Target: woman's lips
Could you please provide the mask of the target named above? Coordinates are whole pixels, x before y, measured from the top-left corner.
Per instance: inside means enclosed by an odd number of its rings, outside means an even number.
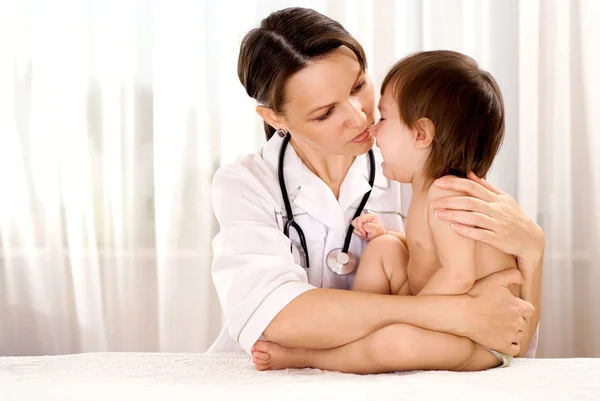
[[[367,128],[362,133],[355,137],[352,141],[354,143],[362,143],[371,137],[370,130],[371,129]]]

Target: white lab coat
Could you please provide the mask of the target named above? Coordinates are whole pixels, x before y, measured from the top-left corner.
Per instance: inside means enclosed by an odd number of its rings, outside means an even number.
[[[238,162],[222,167],[216,172],[213,182],[213,200],[214,210],[221,229],[213,242],[212,275],[225,316],[225,327],[209,351],[249,351],[278,312],[300,294],[315,287],[351,289],[355,275],[339,276],[331,272],[324,263],[328,253],[333,249],[342,247],[347,230],[358,205],[366,192],[371,189],[368,182],[369,170],[367,154],[357,157],[345,177],[337,200],[326,185],[303,164],[291,146],[287,147],[284,162],[284,177],[295,220],[304,230],[311,265],[307,272],[300,264],[303,257],[296,251],[298,242],[295,231],[291,230],[291,241],[283,233],[283,224],[287,220],[277,175],[277,167],[282,138],[275,135],[256,154],[248,155]],[[404,231],[403,218],[406,214],[411,194],[410,186],[387,180],[382,174],[381,165],[382,159],[378,149],[374,148],[376,171],[374,187],[364,210],[378,214],[387,229]],[[349,249],[359,260],[366,243],[354,235]]]

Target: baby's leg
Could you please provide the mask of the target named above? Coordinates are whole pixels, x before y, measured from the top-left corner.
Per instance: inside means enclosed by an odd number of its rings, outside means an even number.
[[[432,331],[401,324],[396,324],[384,328],[362,339],[338,348],[326,350],[295,349],[283,347],[274,343],[260,341],[256,343],[253,349],[254,364],[260,370],[309,367],[350,373],[365,374],[412,370],[440,370],[469,371],[484,370],[500,365],[499,359],[481,346],[466,338]]]
[[[407,281],[407,267],[409,259],[408,251],[404,245],[397,237],[390,235],[382,235],[372,240],[366,247],[361,257],[359,267],[355,279],[353,290],[356,291],[383,294],[388,294],[409,295],[408,290],[408,285],[404,285]]]

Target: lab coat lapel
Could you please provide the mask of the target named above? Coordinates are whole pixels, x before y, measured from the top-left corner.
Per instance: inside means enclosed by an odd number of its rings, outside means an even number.
[[[368,155],[361,155],[356,157],[345,178],[340,189],[339,202],[340,209],[344,212],[354,204],[358,205],[366,193],[371,190],[368,180]]]
[[[307,181],[301,185],[297,194],[292,202],[301,209],[321,222],[340,235],[344,235],[345,231],[344,217],[339,204],[328,186],[311,172],[310,176],[306,175]]]
[[[288,145],[284,160],[284,176],[287,191],[293,210],[295,206],[321,222],[341,236],[345,236],[347,229],[347,225],[344,219],[344,212],[354,204],[358,205],[363,195],[372,188],[368,184],[369,169],[368,154],[361,155],[356,158],[341,186],[339,200],[336,199],[328,186],[305,166],[295,152],[292,146]],[[275,136],[263,147],[262,156],[272,172],[277,176],[278,159],[283,139]],[[388,183],[381,173],[381,157],[375,149],[375,163],[377,171],[375,185],[387,189]],[[282,202],[281,209],[284,215],[285,211]],[[299,213],[295,209],[294,213]]]
[[[344,219],[338,203],[333,194],[326,184],[315,175],[305,166],[297,155],[292,146],[288,145],[285,152],[284,163],[284,176],[287,193],[291,203],[294,214],[305,212],[337,232],[344,234]],[[278,160],[283,139],[275,135],[267,143],[262,150],[262,156],[266,164],[276,177],[278,176]],[[285,215],[285,208],[281,199],[281,213]]]
[[[340,191],[339,203],[342,211],[345,211],[351,207],[357,208],[362,198],[369,190],[371,193],[367,205],[377,203],[377,199],[383,195],[390,185],[389,181],[383,174],[381,164],[383,160],[380,153],[379,148],[373,148],[374,159],[375,175],[373,187],[369,186],[370,162],[368,153],[357,157],[350,169]]]

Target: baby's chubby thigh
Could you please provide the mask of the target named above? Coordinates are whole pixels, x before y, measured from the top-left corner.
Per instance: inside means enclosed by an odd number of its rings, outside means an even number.
[[[357,274],[357,282],[362,277],[367,276],[371,278],[381,276],[383,272],[388,281],[391,294],[397,294],[402,286],[407,281],[407,267],[409,259],[408,251],[400,239],[393,235],[389,234],[385,234],[375,238],[368,243],[360,259],[359,271]]]

